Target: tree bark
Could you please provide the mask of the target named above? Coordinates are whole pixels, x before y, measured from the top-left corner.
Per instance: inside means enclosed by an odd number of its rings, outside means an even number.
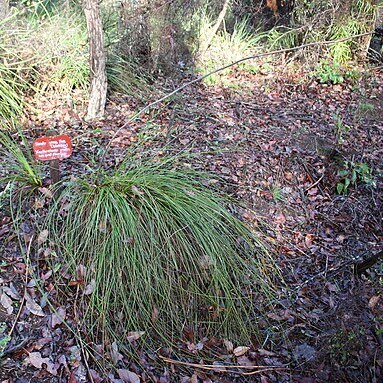
[[[210,33],[210,34],[202,46],[200,50],[202,54],[206,51],[207,51],[220,26],[225,17],[230,4],[231,0],[225,0],[223,7]]]
[[[104,36],[103,32],[99,0],[83,0],[83,6],[87,25],[89,40],[89,58],[91,74],[91,82],[88,109],[86,119],[90,120],[103,117],[105,110],[107,90],[106,59],[106,53],[104,45]]]

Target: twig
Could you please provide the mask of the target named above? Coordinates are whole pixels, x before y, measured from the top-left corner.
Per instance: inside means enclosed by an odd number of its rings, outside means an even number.
[[[305,193],[306,192],[314,187],[319,184],[322,179],[324,178],[324,174],[322,174],[322,176],[316,181],[308,187],[305,189]]]
[[[13,354],[24,348],[27,344],[35,340],[37,338],[35,337],[30,337],[23,340],[18,344],[14,346],[4,350],[0,355],[1,358],[5,357],[4,356]]]
[[[176,364],[191,367],[207,370],[213,370],[219,372],[224,372],[235,373],[245,375],[251,375],[262,372],[267,371],[273,371],[282,369],[286,369],[288,367],[256,365],[255,366],[241,365],[213,365],[201,364],[186,362],[179,361],[171,359],[161,356],[159,356],[162,360],[168,363]],[[261,369],[261,370],[249,372],[244,372],[232,370],[228,370],[231,368],[246,369]]]
[[[12,326],[8,334],[8,337],[11,337],[14,331],[16,325],[21,314],[22,309],[24,305],[28,281],[28,277],[29,269],[28,264],[29,266],[29,260],[32,242],[33,240],[33,235],[30,239],[27,249],[26,254],[26,268],[25,273],[24,290],[22,300],[20,304],[20,306]]]
[[[241,374],[247,376],[258,374],[259,374],[267,372],[276,371],[284,370],[288,367],[269,367],[261,370],[249,372],[245,372]],[[265,365],[264,367],[266,367]]]

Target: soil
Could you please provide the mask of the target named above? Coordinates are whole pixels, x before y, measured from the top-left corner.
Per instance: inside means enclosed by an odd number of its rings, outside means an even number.
[[[91,358],[87,347],[76,341],[74,334],[81,334],[86,345],[86,330],[78,328],[76,314],[76,288],[69,300],[63,302],[44,256],[51,255],[49,247],[44,245],[44,234],[35,229],[31,222],[39,222],[50,198],[49,189],[44,187],[33,201],[33,215],[21,217],[17,226],[11,213],[6,209],[0,212],[0,383],[45,382],[199,382],[291,382],[302,383],[345,382],[378,383],[383,381],[383,257],[370,258],[383,251],[383,122],[383,73],[376,69],[337,85],[321,84],[302,73],[290,73],[280,70],[273,74],[255,75],[234,71],[228,83],[214,86],[195,84],[126,125],[127,118],[140,107],[133,97],[111,97],[105,119],[91,123],[83,122],[81,105],[62,106],[59,100],[39,100],[40,114],[30,114],[25,121],[25,131],[31,141],[53,127],[61,134],[70,134],[74,145],[74,154],[62,163],[62,177],[76,177],[103,161],[104,166],[112,167],[123,158],[126,149],[152,157],[183,152],[189,154],[178,160],[190,167],[211,172],[219,178],[218,189],[231,195],[236,202],[233,212],[259,232],[282,271],[285,284],[281,283],[279,299],[260,322],[266,336],[263,344],[244,345],[234,353],[229,342],[215,339],[215,356],[207,360],[204,353],[176,359],[170,350],[142,350],[139,362],[99,345],[93,348],[107,360],[117,363],[117,371],[104,362],[101,368],[98,357]],[[115,132],[109,151],[104,155],[104,151]],[[223,362],[232,367],[218,371]],[[30,269],[39,277],[32,280]],[[367,260],[362,270],[356,266]],[[209,349],[206,339],[201,348]]]

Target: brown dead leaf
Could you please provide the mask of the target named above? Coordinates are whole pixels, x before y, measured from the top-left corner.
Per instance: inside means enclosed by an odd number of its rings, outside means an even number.
[[[26,294],[25,298],[26,300],[26,308],[33,314],[37,316],[41,316],[41,317],[45,316],[45,315],[40,305],[37,304],[30,296]]]
[[[315,236],[316,235],[308,233],[310,234],[306,234],[305,239],[305,244],[307,248],[310,248],[312,245],[315,238]]]
[[[81,264],[76,267],[77,277],[78,280],[84,280],[86,273],[86,267],[83,265]]]
[[[41,231],[38,236],[38,240],[37,238],[38,244],[39,246],[45,242],[48,238],[49,233],[48,230],[44,229],[46,230]]]
[[[372,296],[369,300],[368,306],[370,310],[374,310],[374,309],[378,303],[380,299],[380,295],[374,295],[376,296]]]
[[[274,221],[277,225],[284,225],[286,222],[286,217],[282,212],[278,214],[277,214]]]
[[[140,378],[138,375],[131,371],[126,369],[118,369],[117,372],[119,376],[124,382],[129,383],[140,383]]]
[[[119,361],[123,359],[123,355],[119,353],[118,348],[118,346],[116,342],[113,342],[111,346],[110,355],[111,359],[115,365],[116,364],[119,362]]]
[[[51,324],[52,328],[54,328],[58,325],[62,324],[66,317],[66,311],[64,307],[59,307],[61,308],[58,308],[57,312],[53,313],[51,319]]]
[[[51,199],[52,197],[53,199],[53,194],[51,190],[45,187],[40,187],[38,190],[46,197]]]
[[[232,353],[234,349],[233,343],[231,341],[224,339],[224,341],[223,342],[226,348],[227,352]]]
[[[9,299],[9,296],[3,292],[0,297],[0,302],[2,306],[6,309],[8,315],[12,314],[13,310],[12,301],[10,297]]]
[[[33,349],[35,350],[39,350],[43,348],[46,345],[50,343],[52,343],[52,337],[42,337],[44,338],[39,338],[33,345]]]
[[[96,283],[95,279],[92,279],[89,284],[85,287],[84,291],[84,295],[88,295],[92,294],[93,290],[94,291],[96,284]]]
[[[44,207],[45,203],[44,199],[42,199],[36,198],[34,203],[33,206],[34,209],[40,209]]]
[[[9,287],[6,287],[8,286],[3,287],[3,292],[7,294],[10,297],[15,300],[19,300],[21,298],[18,292],[15,287],[11,282]]]
[[[250,348],[251,347],[243,346],[239,346],[237,347],[233,350],[233,354],[238,357],[239,356],[241,356],[247,353],[247,352]]]
[[[55,367],[53,362],[48,358],[44,358],[42,357],[40,352],[31,352],[25,360],[24,363],[26,364],[30,363],[31,364],[35,367],[39,369],[43,368],[44,363],[46,366],[46,370],[51,374],[55,376],[57,375],[57,370]]]
[[[131,188],[132,193],[137,196],[140,196],[146,194],[136,186],[134,184]]]
[[[152,314],[151,319],[153,324],[155,323],[158,318],[159,314],[159,313],[158,309],[154,306],[152,312]]]
[[[128,332],[127,336],[127,340],[130,342],[134,342],[135,341],[144,335],[146,333],[143,331],[136,331],[132,332]]]
[[[103,381],[103,377],[102,379],[99,374],[94,370],[93,369],[89,369],[89,374],[90,374],[92,378],[94,383],[100,383]]]
[[[69,377],[68,382],[69,383],[78,383],[78,380],[77,379],[74,371],[72,371]]]

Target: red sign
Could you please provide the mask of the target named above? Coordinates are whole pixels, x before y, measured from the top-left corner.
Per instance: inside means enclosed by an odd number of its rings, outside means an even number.
[[[72,153],[72,145],[70,137],[66,135],[62,135],[58,136],[44,137],[37,138],[33,144],[33,148],[35,156],[37,160],[45,161],[59,159],[57,160],[61,160],[69,157]]]

